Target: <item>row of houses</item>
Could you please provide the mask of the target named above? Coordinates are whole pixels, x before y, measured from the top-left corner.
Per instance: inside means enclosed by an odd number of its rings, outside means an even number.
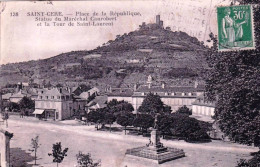
[[[63,120],[68,118],[74,115],[78,115],[81,113],[96,107],[97,103],[94,102],[96,99],[89,101],[90,96],[94,97],[99,95],[99,89],[95,87],[91,88],[78,86],[79,87],[63,87],[41,88],[21,87],[19,83],[14,93],[6,93],[1,96],[3,101],[8,102],[19,103],[22,98],[26,97],[30,98],[35,101],[35,111],[32,113],[41,118],[51,119],[58,120]]]
[[[36,115],[47,119],[62,120],[69,118],[74,115],[78,115],[81,113],[85,114],[85,113],[98,108],[102,108],[106,107],[106,103],[115,99],[119,101],[123,100],[128,102],[133,105],[135,113],[141,105],[144,99],[148,93],[153,93],[160,96],[163,103],[166,105],[170,106],[173,112],[177,111],[181,107],[185,105],[192,110],[194,115],[198,115],[213,116],[214,114],[215,104],[207,101],[204,97],[204,93],[205,89],[203,85],[199,85],[196,81],[194,86],[167,86],[164,82],[159,86],[153,85],[153,79],[149,75],[146,84],[139,86],[135,85],[133,89],[129,88],[121,89],[123,88],[109,88],[107,95],[99,96],[100,90],[95,87],[91,88],[77,87],[63,87],[41,88],[22,87],[19,83],[15,92],[16,93],[9,93],[2,95],[2,100],[17,103],[25,96],[30,98],[35,101],[35,109],[33,113]]]
[[[136,84],[134,89],[128,89],[130,88],[122,89],[118,88],[110,89],[110,93],[108,95],[108,102],[114,99],[119,100],[117,101],[123,100],[128,102],[133,105],[135,112],[140,107],[144,99],[148,93],[153,93],[160,96],[163,103],[171,107],[172,112],[176,112],[179,108],[185,105],[192,110],[193,114],[203,115],[208,116],[213,116],[214,114],[215,104],[211,102],[207,102],[204,97],[204,93],[205,89],[204,85],[199,85],[196,81],[194,86],[168,86],[164,83],[161,84],[161,86],[152,86],[152,80],[151,76],[148,76],[147,84],[137,87]]]

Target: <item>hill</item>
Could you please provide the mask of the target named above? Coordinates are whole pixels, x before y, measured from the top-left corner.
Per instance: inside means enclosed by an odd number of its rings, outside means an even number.
[[[96,86],[106,87],[110,86],[117,87],[132,87],[135,82],[144,83],[150,73],[159,82],[163,80],[172,84],[178,84],[179,81],[183,84],[189,84],[192,80],[201,78],[203,72],[207,67],[204,54],[207,50],[203,43],[183,32],[173,32],[168,28],[165,29],[157,24],[143,24],[135,31],[121,35],[117,35],[115,40],[111,40],[93,50],[85,51],[72,51],[67,53],[63,53],[47,59],[2,65],[0,68],[0,86],[6,85],[7,83],[12,84],[22,81],[27,81],[32,80],[37,83],[50,82],[54,85],[58,83],[65,84],[74,84],[80,82]]]

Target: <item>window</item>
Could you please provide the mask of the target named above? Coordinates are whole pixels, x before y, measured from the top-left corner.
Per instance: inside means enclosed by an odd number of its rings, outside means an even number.
[[[40,99],[43,99],[43,96],[40,96]]]
[[[60,99],[60,96],[57,96],[57,99]]]
[[[51,96],[51,99],[54,99],[54,96]]]
[[[48,99],[48,96],[46,96],[46,99]]]

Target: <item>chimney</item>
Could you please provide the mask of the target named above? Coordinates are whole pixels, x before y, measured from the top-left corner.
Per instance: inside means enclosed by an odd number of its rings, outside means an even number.
[[[156,24],[159,25],[160,25],[160,15],[156,15]]]
[[[198,81],[195,81],[194,86],[194,88],[197,88],[198,86]]]
[[[19,92],[22,88],[22,82],[18,82],[16,90],[16,92]]]
[[[165,86],[165,83],[162,83],[162,87],[164,90]]]
[[[134,91],[138,90],[137,89],[137,84],[134,84]]]

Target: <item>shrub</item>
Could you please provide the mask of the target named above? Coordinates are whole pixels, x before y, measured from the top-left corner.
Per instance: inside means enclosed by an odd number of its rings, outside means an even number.
[[[201,127],[201,121],[196,120],[195,118],[191,118],[186,115],[177,113],[174,113],[170,115],[164,115],[160,116],[158,123],[161,130],[163,134],[168,135],[174,136],[185,139],[185,141],[191,142],[195,141],[199,141],[207,139],[209,139],[209,137],[207,133],[207,128],[203,127]]]
[[[185,105],[181,107],[176,111],[176,113],[183,114],[192,115],[192,110],[190,109]]]
[[[241,160],[239,161],[237,167],[260,167],[260,152],[259,150],[256,154],[255,152],[253,158],[248,160],[243,159],[239,159]]]

